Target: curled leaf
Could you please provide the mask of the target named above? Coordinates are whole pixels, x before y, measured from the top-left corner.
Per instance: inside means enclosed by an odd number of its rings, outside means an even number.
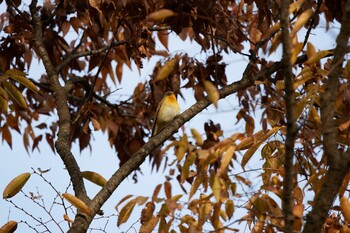
[[[83,213],[87,214],[87,215],[91,216],[91,211],[85,203],[80,199],[73,195],[68,193],[64,193],[63,195],[62,193],[62,197],[68,201],[71,204],[75,207],[80,211]]]
[[[104,177],[99,174],[95,172],[89,171],[85,171],[81,172],[81,173],[83,177],[84,178],[102,187],[107,183],[107,181]]]
[[[3,192],[3,199],[5,199],[10,198],[14,196],[21,190],[28,180],[30,178],[31,174],[29,173],[23,173],[14,178],[6,187]]]

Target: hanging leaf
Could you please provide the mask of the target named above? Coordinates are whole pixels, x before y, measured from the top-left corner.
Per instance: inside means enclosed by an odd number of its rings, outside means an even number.
[[[6,91],[0,86],[0,110],[4,111],[5,112],[7,111],[8,107],[8,96]]]
[[[156,82],[160,81],[167,78],[172,72],[175,68],[178,63],[178,57],[177,59],[176,57],[169,60],[165,63],[163,67],[161,67],[155,79]]]
[[[18,82],[26,87],[36,93],[40,92],[39,91],[36,85],[28,79],[26,78],[26,74],[20,70],[10,69],[5,72],[5,74],[9,75],[12,79]]]
[[[191,197],[195,194],[198,189],[200,185],[200,183],[201,185],[203,181],[203,177],[202,175],[198,175],[194,181],[192,185],[190,190],[189,199],[191,199]]]
[[[28,180],[30,178],[31,174],[29,173],[23,173],[14,178],[6,187],[3,192],[3,199],[11,198],[12,197],[16,195],[21,190]]]
[[[19,91],[14,85],[7,81],[3,81],[5,82],[1,82],[3,86],[4,86],[8,93],[12,98],[15,101],[19,104],[22,108],[27,109],[27,106],[26,101],[22,94]]]
[[[170,183],[171,182],[166,181],[164,184],[164,191],[166,195],[167,198],[171,198],[172,196],[172,187]]]
[[[236,149],[236,146],[230,146],[225,152],[223,156],[222,157],[220,166],[217,173],[219,177],[222,173],[226,171],[226,169],[231,161],[232,158]]]
[[[341,211],[343,215],[345,220],[349,223],[350,221],[350,203],[348,199],[346,197],[342,196],[340,199],[340,203]]]
[[[192,135],[196,141],[196,144],[200,146],[203,144],[203,139],[201,135],[196,129],[192,128],[191,127],[191,131]]]
[[[153,217],[148,221],[144,224],[142,225],[139,231],[139,233],[151,233],[154,229],[158,222],[160,218],[161,217],[155,216]]]
[[[215,198],[217,202],[219,202],[221,197],[221,187],[219,177],[215,175],[214,178],[212,186],[212,190]]]
[[[184,164],[181,170],[181,177],[180,182],[183,183],[184,183],[184,182],[188,177],[189,173],[189,169],[190,167],[194,162],[196,158],[196,154],[192,152],[190,152],[186,159]]]
[[[136,203],[132,200],[128,202],[121,210],[119,214],[117,226],[119,227],[122,224],[126,222],[129,218],[131,214]]]
[[[99,174],[95,172],[89,171],[85,171],[81,172],[81,173],[83,177],[84,178],[102,187],[107,183],[107,181],[104,177]]]
[[[0,232],[3,233],[11,233],[15,232],[15,231],[17,228],[17,222],[15,221],[10,221],[8,222],[0,228]]]
[[[225,210],[228,217],[230,219],[232,218],[234,211],[234,205],[233,200],[227,200],[225,206]]]
[[[318,62],[323,58],[331,54],[332,54],[332,52],[327,50],[322,50],[324,51],[320,51],[316,53],[313,57],[308,57],[308,60],[303,64],[310,65],[311,65]]]
[[[293,38],[296,34],[310,19],[313,14],[313,10],[311,9],[307,9],[309,10],[304,11],[298,18],[295,24],[294,23],[294,28],[292,30],[290,34],[290,37]]]
[[[62,197],[68,201],[71,204],[75,207],[80,211],[90,216],[92,215],[91,211],[88,207],[82,200],[77,197],[73,195],[68,193],[64,193],[63,195],[62,193]]]
[[[218,107],[217,105],[219,98],[220,100],[220,95],[216,87],[209,81],[204,81],[204,85],[205,91],[206,91],[208,95],[208,99],[213,103],[216,108]]]

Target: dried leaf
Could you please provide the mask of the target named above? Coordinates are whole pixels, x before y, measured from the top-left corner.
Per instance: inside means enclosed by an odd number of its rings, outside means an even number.
[[[175,12],[171,11],[173,10],[165,9],[161,9],[161,10],[154,12],[148,15],[146,19],[149,21],[159,21],[164,19],[175,15]]]
[[[1,227],[0,230],[1,233],[11,233],[15,232],[15,231],[17,228],[17,222],[15,221],[9,221]]]
[[[3,110],[1,111],[6,112],[8,108],[8,96],[6,91],[0,86],[0,110]]]
[[[221,197],[221,187],[219,177],[215,175],[214,178],[213,182],[212,187],[213,194],[217,202],[219,202]]]
[[[155,79],[156,82],[160,81],[167,78],[172,72],[175,68],[178,63],[178,57],[177,59],[176,57],[169,60],[165,63],[163,67],[161,67]]]
[[[148,221],[140,227],[139,233],[151,233],[154,229],[158,222],[160,218],[161,217],[155,216],[153,217]]]
[[[219,177],[222,173],[226,171],[226,169],[231,161],[233,155],[234,155],[236,148],[236,146],[230,146],[225,152],[223,156],[222,157],[220,166],[217,173]]]
[[[309,10],[304,11],[298,18],[295,24],[294,23],[294,28],[292,30],[290,34],[290,37],[293,38],[300,29],[309,21],[313,14],[314,13],[312,9],[307,9]]]
[[[89,171],[85,171],[81,172],[82,177],[102,187],[107,183],[107,181],[104,177],[99,174],[95,172]]]
[[[131,214],[136,203],[132,200],[128,202],[121,210],[119,215],[118,220],[117,226],[119,227],[122,224],[126,222],[129,218]]]
[[[170,183],[171,182],[166,181],[164,184],[164,190],[167,198],[171,198],[172,196],[172,187]]]
[[[322,50],[324,51],[320,51],[316,53],[313,57],[308,57],[308,60],[303,64],[310,65],[311,65],[318,62],[323,58],[331,54],[332,54],[332,52],[327,50]]]
[[[30,178],[31,174],[27,172],[19,175],[12,180],[5,188],[3,192],[3,199],[11,198],[12,197],[16,195],[21,190],[28,180]]]
[[[75,222],[71,219],[70,219],[68,215],[64,214],[63,216],[64,220],[70,223],[71,223]]]
[[[15,101],[22,107],[25,109],[27,109],[27,106],[26,101],[22,94],[21,93],[14,85],[7,81],[3,82],[2,81],[3,86],[4,86],[8,93],[12,98]]]
[[[158,195],[160,191],[162,185],[160,183],[159,186],[158,184],[154,190],[152,197],[152,202],[158,202]]]
[[[123,199],[119,201],[119,202],[115,207],[115,208],[117,211],[120,204],[121,204],[128,199],[134,196],[132,195],[128,194],[130,195],[128,195],[123,198],[121,198]]]
[[[206,91],[208,95],[208,99],[213,103],[216,108],[218,107],[217,105],[219,98],[220,100],[220,95],[216,87],[209,81],[204,81],[204,85],[205,91]]]
[[[184,182],[188,177],[189,173],[189,169],[190,167],[194,162],[196,158],[196,154],[192,152],[187,156],[187,157],[183,166],[181,170],[181,178],[180,182],[183,183],[184,183]]]
[[[196,175],[196,178],[193,183],[190,190],[189,199],[191,199],[191,197],[195,194],[198,189],[200,185],[200,183],[201,185],[203,181],[203,177],[202,175],[198,175],[197,177]]]
[[[342,196],[340,199],[340,203],[341,211],[343,215],[345,220],[349,223],[350,221],[350,203],[348,199],[346,197]]]
[[[11,77],[14,80],[20,83],[29,89],[36,93],[40,92],[39,91],[35,84],[30,81],[30,80],[26,78],[26,74],[23,72],[18,70],[12,69],[8,70],[5,73]]]
[[[155,207],[154,203],[150,202],[148,202],[145,207],[145,208],[142,209],[141,214],[141,224],[145,224],[144,223],[149,221],[153,216],[153,213],[155,209]]]
[[[79,210],[79,211],[88,215],[91,216],[91,211],[88,207],[82,200],[75,196],[71,194],[67,193],[63,193],[62,196],[65,199],[71,204]]]
[[[307,45],[307,51],[306,53],[308,58],[310,58],[316,55],[316,50],[312,43],[308,42]]]
[[[234,205],[233,200],[227,200],[225,206],[225,210],[228,217],[230,219],[232,218],[234,211]]]
[[[92,124],[94,128],[94,131],[97,131],[101,129],[100,123],[96,119],[91,117],[90,119]]]
[[[270,136],[276,133],[281,127],[274,127],[266,133],[261,136],[262,137],[257,138],[257,142],[255,142],[253,146],[250,147],[244,155],[242,159],[241,164],[242,168],[244,169],[245,166],[250,159],[263,142],[267,140]]]
[[[200,146],[203,144],[203,140],[202,136],[196,129],[192,128],[191,127],[191,132],[193,136],[196,141],[196,144]]]

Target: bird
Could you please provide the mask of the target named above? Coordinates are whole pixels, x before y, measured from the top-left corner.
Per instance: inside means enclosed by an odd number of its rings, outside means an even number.
[[[152,133],[152,137],[156,135],[170,122],[177,116],[180,114],[180,108],[175,95],[173,91],[167,91],[164,96],[160,103],[158,104],[156,112],[156,116],[153,125]]]

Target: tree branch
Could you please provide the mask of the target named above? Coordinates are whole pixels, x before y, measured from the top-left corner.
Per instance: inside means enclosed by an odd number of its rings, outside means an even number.
[[[294,109],[295,107],[295,101],[293,83],[293,77],[291,59],[291,40],[289,30],[289,10],[290,0],[283,0],[281,7],[281,19],[280,17],[282,31],[282,35],[283,55],[282,60],[284,68],[283,70],[284,74],[285,92],[286,117],[287,121],[287,129],[285,145],[284,166],[285,173],[283,181],[283,210],[285,223],[284,232],[287,233],[292,233],[294,226],[294,217],[292,212],[294,204],[293,203],[293,188],[294,184],[293,180],[294,174],[293,167],[293,163],[295,140],[297,133],[296,121]]]
[[[115,172],[104,187],[95,196],[89,206],[92,211],[91,217],[87,217],[84,219],[80,218],[75,220],[69,232],[72,233],[85,232],[96,213],[108,199],[125,178],[141,165],[151,152],[165,141],[183,125],[183,124],[191,119],[211,104],[211,102],[206,98],[197,102],[179,116],[170,124],[154,137],[152,138],[144,145],[125,163]],[[219,90],[220,95],[220,99],[237,92],[237,91],[245,89],[253,85],[255,81],[270,75],[283,67],[282,62],[277,62],[265,70],[257,74],[253,74],[252,70],[256,70],[255,65],[250,62],[246,68],[246,69],[241,80],[231,84]],[[300,61],[305,61],[304,57],[297,60]]]
[[[32,24],[34,29],[33,36],[33,42],[35,50],[37,54],[42,60],[49,78],[50,82],[50,87],[53,91],[54,96],[56,103],[57,110],[59,118],[59,127],[58,136],[57,140],[55,144],[57,151],[65,165],[67,169],[71,179],[76,196],[86,201],[88,199],[83,181],[81,174],[80,169],[71,151],[71,122],[69,109],[67,103],[67,94],[64,89],[60,84],[58,79],[58,75],[55,69],[43,44],[42,37],[42,25],[39,17],[37,13],[37,0],[33,0],[30,5],[30,10],[32,17]]]
[[[341,29],[336,41],[337,43],[334,53],[333,65],[328,77],[325,91],[322,96],[321,116],[321,120],[323,124],[323,150],[330,167],[326,175],[326,179],[317,195],[315,199],[315,204],[312,210],[308,215],[306,224],[303,232],[319,232],[325,220],[342,183],[344,177],[349,169],[350,156],[350,152],[340,155],[340,154],[337,148],[336,135],[336,130],[334,119],[334,104],[339,83],[339,76],[341,75],[344,56],[348,51],[347,46],[350,34],[350,0],[348,0],[346,4],[345,11],[341,25]]]

